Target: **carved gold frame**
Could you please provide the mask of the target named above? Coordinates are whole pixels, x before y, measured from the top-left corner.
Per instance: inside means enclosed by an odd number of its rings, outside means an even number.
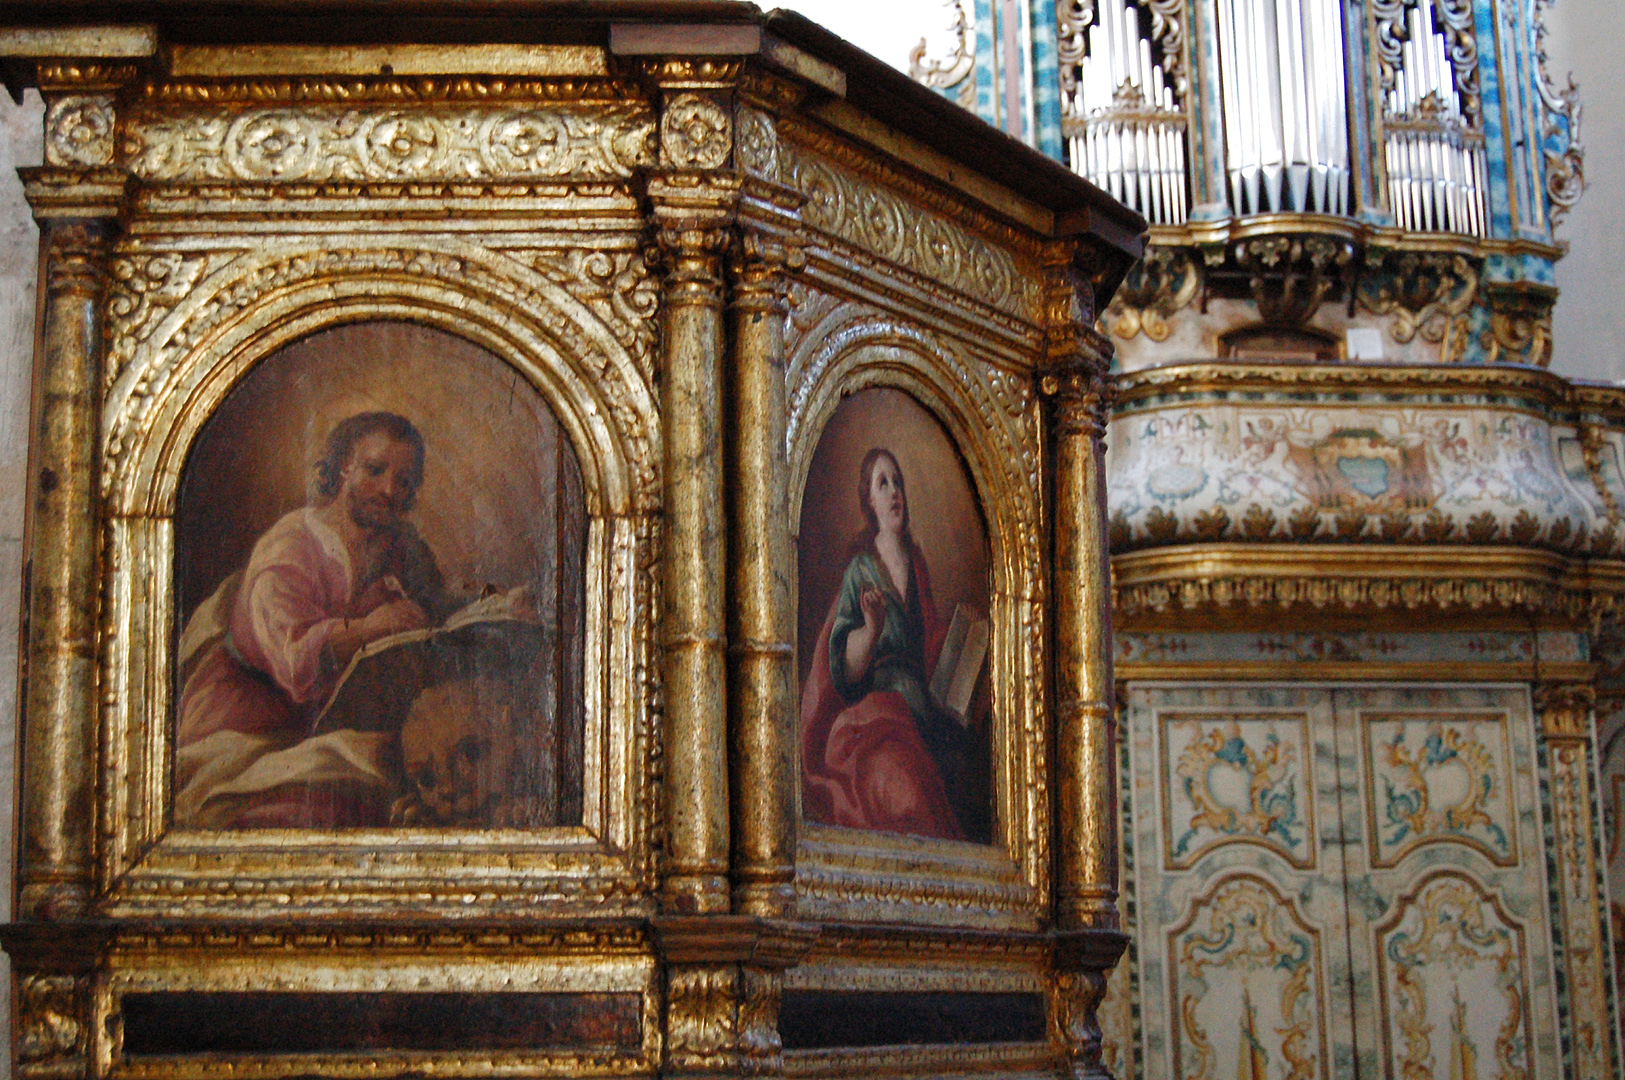
[[[867,265],[852,242],[863,225],[831,215],[808,241],[801,283],[791,295],[806,316],[787,345],[789,521],[799,524],[806,480],[819,436],[843,398],[867,387],[903,390],[941,423],[965,462],[987,525],[990,544],[995,832],[992,846],[914,838],[802,822],[797,862],[798,905],[805,916],[836,920],[893,919],[928,925],[963,925],[966,919],[990,928],[1031,929],[1042,920],[1048,879],[1047,781],[1043,732],[1046,724],[1042,638],[1045,622],[1043,426],[1038,395],[1021,369],[1038,363],[1031,345],[1041,327],[1003,312],[1004,341],[966,332],[942,317],[942,306],[967,318],[996,319],[991,301],[1008,301],[1016,272],[957,282],[957,295],[886,266]],[[879,188],[852,154],[837,143],[806,138],[787,147],[793,173],[831,185],[845,204],[875,199]],[[953,237],[967,228],[935,210],[912,206],[919,235]],[[922,257],[903,255],[904,268]]]
[[[39,401],[19,919],[1,935],[17,963],[22,1077],[370,1075],[375,1064],[348,1042],[315,1056],[228,1052],[152,1061],[122,1053],[123,998],[143,991],[618,991],[639,996],[640,1044],[598,1056],[582,1034],[560,1050],[393,1053],[388,1065],[423,1075],[837,1075],[954,1070],[1087,1072],[1098,1055],[1093,1010],[1125,939],[1116,931],[1109,597],[1101,446],[1111,345],[1088,327],[1140,248],[1142,221],[1036,152],[978,164],[972,151],[1002,138],[795,15],[713,4],[702,32],[653,2],[573,15],[572,45],[440,46],[408,36],[384,47],[265,47],[250,30],[223,47],[162,41],[165,27],[0,29],[0,55],[20,58],[49,101],[46,166],[25,177],[44,235],[47,276]],[[259,359],[316,330],[397,318],[456,334],[495,355],[548,402],[581,463],[586,507],[586,804],[582,826],[528,830],[212,831],[170,829],[175,501],[188,451],[209,416]],[[914,395],[960,446],[990,528],[997,842],[986,847],[808,827],[796,839],[792,522],[816,438],[843,393],[884,384]],[[1019,1043],[782,1052],[779,999],[786,988],[1020,993],[1048,1025]],[[849,69],[871,86],[843,101]]]
[[[652,285],[638,253],[640,220],[631,194],[614,188],[551,205],[516,199],[515,218],[550,227],[523,253],[433,227],[401,230],[386,215],[408,195],[383,192],[372,217],[359,223],[314,205],[291,230],[287,218],[256,226],[240,199],[161,188],[112,254],[102,428],[106,558],[102,722],[106,747],[99,875],[107,914],[249,914],[276,910],[379,911],[393,893],[378,883],[391,880],[426,907],[487,914],[545,899],[611,916],[644,910],[653,868],[645,836],[650,821],[648,636],[655,594],[649,580],[659,468],[651,349],[635,308],[653,309]],[[582,468],[587,520],[585,815],[581,827],[455,834],[417,828],[335,834],[165,831],[170,769],[173,525],[175,496],[187,451],[206,418],[257,359],[302,336],[345,322],[404,319],[457,334],[496,354],[543,397],[567,434]],[[609,297],[571,244],[623,272],[622,294]],[[185,218],[205,221],[229,239],[187,226]]]

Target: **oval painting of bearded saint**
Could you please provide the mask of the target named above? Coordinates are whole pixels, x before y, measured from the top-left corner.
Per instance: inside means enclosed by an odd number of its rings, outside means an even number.
[[[991,843],[988,541],[985,526],[966,469],[942,425],[908,394],[878,387],[850,395],[837,409],[817,444],[806,483],[799,532],[799,623],[801,792],[803,817],[808,822],[942,839]]]
[[[580,822],[583,700],[581,686],[585,525],[579,466],[555,417],[516,371],[467,341],[411,324],[377,321],[317,333],[269,355],[241,381],[203,428],[187,460],[176,513],[177,611],[174,824],[184,828],[530,827]]]

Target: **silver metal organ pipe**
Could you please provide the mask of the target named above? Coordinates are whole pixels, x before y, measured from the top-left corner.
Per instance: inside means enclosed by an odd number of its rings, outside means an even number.
[[[1449,231],[1484,234],[1483,139],[1475,118],[1465,115],[1456,89],[1454,64],[1434,6],[1426,0],[1408,0],[1403,15],[1407,32],[1391,88],[1384,98],[1387,130],[1385,159],[1389,173],[1389,190],[1396,221],[1403,228],[1420,231]]]
[[[1341,18],[1337,0],[1217,0],[1223,101],[1225,106],[1227,167],[1236,214],[1250,214],[1277,211],[1344,213],[1347,207],[1348,151]]]
[[[1156,56],[1155,43],[1141,30],[1141,0],[1100,0],[1091,6],[1092,22],[1081,30],[1088,45],[1074,81],[1075,91],[1064,101],[1064,115],[1075,168],[1155,223],[1177,224],[1185,220],[1185,115]]]

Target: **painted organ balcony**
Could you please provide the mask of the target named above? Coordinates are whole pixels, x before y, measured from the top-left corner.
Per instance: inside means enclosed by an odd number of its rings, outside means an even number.
[[[946,60],[915,59],[914,75],[1050,154],[1148,218],[1152,248],[1100,324],[1114,338],[1122,370],[1197,358],[1357,360],[1408,363],[1549,363],[1555,262],[1563,253],[1551,230],[1583,188],[1575,89],[1555,86],[1546,69],[1541,3],[1512,0],[1380,0],[1352,6],[1329,0],[1066,0],[1050,5],[958,0],[959,48]]]

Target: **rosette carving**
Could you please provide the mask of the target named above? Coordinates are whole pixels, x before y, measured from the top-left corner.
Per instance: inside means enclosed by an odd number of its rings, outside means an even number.
[[[463,107],[416,111],[379,107],[338,110],[250,109],[230,119],[186,114],[138,117],[125,148],[133,172],[144,180],[173,182],[226,181],[283,182],[442,180],[537,177],[595,181],[628,178],[635,169],[653,164],[654,122],[648,112],[639,105],[609,104],[596,106],[510,107]]]
[[[741,108],[738,114],[736,148],[739,166],[752,175],[776,182],[779,176],[779,142],[773,119],[767,114],[755,109]]]
[[[52,103],[45,122],[46,135],[45,146],[47,164],[59,166],[103,166],[113,163],[115,114],[112,97],[103,95],[81,96],[61,97]]]
[[[710,98],[694,93],[680,93],[670,99],[661,118],[660,133],[662,156],[666,164],[683,168],[713,169],[721,167],[726,161],[732,148],[732,123],[726,111]]]

